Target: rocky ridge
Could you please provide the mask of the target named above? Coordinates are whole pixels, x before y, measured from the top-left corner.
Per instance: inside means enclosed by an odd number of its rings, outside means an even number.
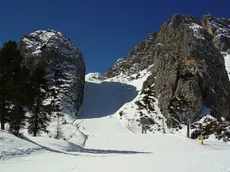
[[[157,32],[153,32],[148,35],[147,38],[135,46],[131,52],[127,56],[123,58],[119,58],[115,64],[105,72],[105,76],[109,78],[116,76],[122,73],[129,75],[139,72],[147,68],[155,62],[151,56],[159,51],[158,48],[162,46],[162,43],[156,41],[157,36],[159,31]],[[202,38],[200,31],[204,34],[208,37],[208,40],[212,41],[214,46],[225,55],[230,53],[229,51],[230,47],[229,41],[230,35],[230,19],[226,18],[221,18],[215,17],[210,14],[206,14],[202,16],[202,21],[192,16],[189,17],[196,21],[192,23],[191,20],[181,21],[190,24],[189,28],[194,30],[195,36]],[[181,16],[178,14],[175,15]]]
[[[229,54],[230,52],[230,19],[226,18],[219,18],[215,17],[210,14],[207,14],[203,16],[202,21],[202,25],[208,33],[212,35],[213,38],[212,39],[214,46],[220,51]]]
[[[192,118],[193,122],[205,106],[212,110],[210,110],[213,116],[218,117],[225,116],[225,117],[229,115],[229,82],[226,70],[225,69],[224,59],[220,52],[213,46],[210,34],[208,34],[206,30],[202,28],[200,21],[191,16],[174,15],[170,20],[163,24],[157,36],[157,41],[163,44],[159,53],[154,56],[154,66],[152,69],[152,75],[148,78],[143,87],[143,91],[150,89],[154,91],[159,101],[159,105],[162,110],[162,113],[166,115],[171,115],[176,119],[183,123],[187,123],[187,117]]]
[[[118,60],[104,75],[109,78],[123,74],[128,75],[131,79],[131,75],[137,74],[144,69],[150,68],[151,75],[145,80],[142,90],[142,94],[150,97],[154,94],[158,101],[158,105],[162,113],[167,119],[167,124],[176,127],[180,127],[180,124],[186,124],[188,120],[194,122],[198,120],[205,114],[210,114],[216,118],[229,117],[230,110],[229,105],[229,97],[230,85],[228,76],[225,67],[225,62],[222,54],[227,54],[230,47],[228,43],[229,29],[229,19],[219,18],[214,17],[209,14],[205,15],[202,20],[189,15],[184,15],[176,14],[163,24],[158,32],[151,34],[143,41],[135,47],[127,57]],[[152,110],[150,106],[141,104],[142,108],[148,107],[147,110]],[[220,37],[225,37],[220,39],[218,44],[216,40]],[[149,101],[142,101],[147,105]],[[174,124],[169,124],[170,122]]]

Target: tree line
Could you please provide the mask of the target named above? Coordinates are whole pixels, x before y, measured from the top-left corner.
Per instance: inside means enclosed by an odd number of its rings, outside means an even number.
[[[25,59],[18,48],[17,42],[13,41],[9,41],[4,43],[0,51],[0,121],[2,130],[6,130],[6,124],[8,124],[10,132],[16,135],[20,135],[20,129],[26,125],[29,133],[35,136],[41,132],[47,132],[47,127],[52,113],[56,113],[59,119],[62,109],[60,104],[56,103],[58,99],[58,89],[50,86],[47,84],[46,73],[44,65],[40,64],[33,69],[29,68],[21,62]],[[54,80],[58,80],[58,75],[56,71]],[[48,98],[53,101],[47,101]],[[29,111],[28,115],[25,113]],[[57,125],[57,131],[59,128]]]

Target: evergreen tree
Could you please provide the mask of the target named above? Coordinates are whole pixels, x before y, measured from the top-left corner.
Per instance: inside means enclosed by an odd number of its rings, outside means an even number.
[[[54,71],[53,78],[53,87],[51,87],[50,92],[51,93],[50,96],[52,99],[51,104],[52,110],[55,114],[57,119],[56,134],[55,138],[58,139],[62,138],[63,136],[63,134],[61,128],[61,120],[63,116],[62,111],[63,110],[61,106],[61,101],[60,96],[61,90],[60,90],[55,86],[61,86],[59,85],[63,83],[60,82],[61,74],[60,69],[58,68]]]
[[[33,99],[29,105],[29,110],[31,111],[31,115],[28,120],[29,125],[28,128],[28,132],[34,136],[37,136],[41,131],[46,132],[47,132],[47,128],[49,120],[48,116],[51,112],[50,104],[45,104],[44,100],[45,101],[48,95],[47,90],[47,84],[45,78],[44,79],[45,74],[44,69],[43,67],[38,67],[33,73],[30,82],[30,94]]]
[[[55,138],[58,139],[62,138],[63,136],[62,130],[61,127],[60,118],[64,116],[60,113],[56,113],[57,117],[57,123],[56,130],[56,134]]]
[[[59,68],[55,71],[54,76],[54,80],[53,87],[48,88],[48,83],[46,83],[44,67],[41,63],[37,66],[35,70],[27,69],[27,67],[22,65],[23,57],[17,47],[17,43],[14,41],[7,41],[0,50],[0,117],[1,129],[5,130],[5,124],[8,123],[10,124],[10,130],[14,135],[19,135],[19,131],[21,127],[25,124],[25,114],[24,107],[27,107],[31,114],[32,115],[28,118],[29,126],[28,131],[35,136],[42,131],[47,132],[46,128],[47,128],[49,120],[48,115],[51,116],[52,112],[56,114],[57,120],[57,133],[56,138],[62,138],[60,121],[62,116],[62,108],[60,104],[60,97],[58,96],[60,92],[55,85],[59,85],[63,83],[59,80],[61,73]],[[52,97],[52,101],[45,104],[45,100]]]
[[[20,66],[23,58],[20,53],[20,52],[17,48],[17,43],[14,41],[9,41],[5,43],[4,44],[2,49],[1,47],[0,54],[0,113],[1,129],[5,130],[5,126],[4,128],[6,122],[10,122],[10,120],[18,121],[18,122],[22,120],[23,116],[22,111],[16,110],[17,109],[22,109],[22,104],[21,106],[19,98],[20,97],[16,96],[21,94],[22,81],[21,79],[20,81],[21,75],[21,68]],[[13,107],[18,107],[15,109],[11,108]],[[10,116],[12,112],[13,116]]]
[[[22,106],[18,105],[15,105],[12,109],[10,115],[9,121],[10,127],[9,129],[11,133],[17,136],[19,135],[19,131],[21,128],[21,127],[25,125],[25,111],[24,111]]]
[[[26,117],[25,116],[26,110],[25,112],[24,107],[26,107],[31,100],[31,96],[28,91],[28,88],[30,72],[25,66],[21,66],[19,70],[17,72],[18,76],[14,79],[14,81],[12,85],[16,86],[11,89],[10,99],[11,103],[10,115],[9,116],[10,132],[11,132],[16,135],[19,135],[19,131],[25,124]]]

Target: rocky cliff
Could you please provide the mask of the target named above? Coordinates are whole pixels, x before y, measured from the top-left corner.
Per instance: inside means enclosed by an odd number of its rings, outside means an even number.
[[[55,30],[40,30],[24,36],[21,40],[19,44],[19,48],[25,58],[23,64],[27,66],[32,70],[40,65],[44,66],[47,74],[46,78],[50,87],[56,88],[59,93],[58,97],[62,108],[64,113],[73,115],[77,115],[78,111],[81,106],[83,98],[84,83],[85,71],[85,66],[82,54],[79,49],[76,48],[70,40],[66,38],[63,34]]]
[[[202,18],[202,24],[203,28],[207,30],[207,31],[212,37],[212,41],[215,47],[222,52],[229,53],[230,53],[230,19],[224,18],[219,18],[215,17],[210,14],[205,14]]]
[[[209,108],[211,114],[216,117],[227,116],[229,115],[229,82],[226,70],[225,69],[224,59],[220,52],[216,49],[212,43],[212,39],[210,35],[201,25],[200,21],[190,16],[174,15],[170,20],[163,24],[157,36],[157,42],[162,43],[161,50],[154,57],[154,66],[152,69],[152,74],[145,83],[143,89],[146,90],[150,89],[154,91],[159,101],[159,105],[165,115],[170,114],[181,122],[185,123],[189,114],[192,121],[195,120],[202,110],[204,108]]]
[[[212,17],[210,14],[204,16],[202,21],[192,16],[175,14],[168,21],[163,24],[158,32],[150,34],[145,40],[136,46],[127,57],[118,60],[113,67],[108,70],[105,74],[106,77],[113,77],[122,73],[129,76],[151,66],[151,74],[144,83],[142,90],[142,94],[153,95],[158,99],[158,105],[161,109],[163,115],[167,118],[173,119],[175,122],[186,123],[188,119],[195,121],[201,116],[203,112],[208,113],[217,118],[229,116],[229,96],[230,86],[228,76],[225,67],[224,59],[221,52],[227,53],[229,48],[228,41],[217,41],[219,37],[224,37],[228,40],[228,34],[229,20]]]

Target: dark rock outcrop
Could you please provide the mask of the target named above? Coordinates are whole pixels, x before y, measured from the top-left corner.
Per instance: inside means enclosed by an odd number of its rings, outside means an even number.
[[[225,141],[230,141],[230,122],[224,118],[221,118],[218,120],[209,116],[204,116],[201,120],[197,122],[192,124],[191,127],[192,131],[191,136],[192,139],[198,139],[201,134],[205,137],[203,138],[208,138],[210,134],[211,135],[214,134],[217,139]]]
[[[210,14],[205,14],[202,19],[202,24],[205,29],[213,36],[213,43],[216,48],[222,52],[230,52],[230,19],[224,18],[219,18],[215,17]]]
[[[161,109],[162,113],[166,118],[170,116],[175,123],[175,126],[179,126],[179,123],[187,123],[188,117],[191,121],[195,121],[204,108],[208,108],[210,113],[216,118],[229,116],[230,112],[229,105],[229,97],[230,85],[227,73],[225,69],[225,64],[224,59],[220,51],[225,50],[220,47],[228,46],[227,43],[218,47],[215,43],[214,33],[219,33],[222,29],[211,30],[207,25],[209,19],[207,18],[206,24],[193,16],[175,14],[166,22],[162,25],[158,33],[151,37],[151,42],[148,38],[140,44],[138,44],[130,54],[126,58],[118,60],[113,67],[106,72],[104,76],[111,77],[124,73],[129,76],[151,66],[151,74],[144,83],[142,91],[142,94],[148,94],[149,91],[154,93],[158,100],[158,104]],[[219,28],[225,25],[218,25]]]
[[[76,115],[82,103],[85,78],[85,66],[82,54],[79,49],[76,48],[70,40],[66,38],[63,34],[55,30],[40,30],[24,36],[21,40],[19,44],[19,48],[25,58],[23,64],[27,66],[32,70],[38,67],[44,66],[47,74],[46,78],[50,87],[54,87],[58,89],[60,99],[61,107],[63,108],[63,112],[72,115]]]
[[[144,91],[150,89],[154,90],[159,100],[159,105],[165,115],[169,113],[178,117],[179,121],[183,123],[187,123],[187,117],[194,119],[201,111],[205,106],[210,108],[212,115],[216,117],[227,116],[229,115],[229,82],[225,66],[223,57],[219,51],[213,46],[210,35],[206,30],[202,28],[200,21],[191,16],[185,15],[179,15],[175,14],[170,20],[163,24],[157,36],[156,41],[162,44],[160,52],[154,58],[154,66],[152,69],[152,74],[146,81],[143,87]]]

